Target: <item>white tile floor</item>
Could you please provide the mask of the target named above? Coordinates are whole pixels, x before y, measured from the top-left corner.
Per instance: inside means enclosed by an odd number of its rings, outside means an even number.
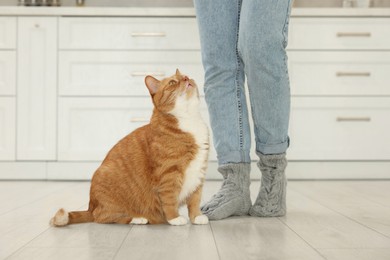
[[[306,259],[375,260],[390,260],[390,181],[306,181],[302,182],[290,181],[288,187],[288,213],[286,217],[274,218],[237,217],[219,221],[213,221],[209,225],[173,227],[167,225],[145,226],[84,224],[74,225],[63,228],[51,228],[48,224],[49,219],[60,206],[70,210],[86,208],[88,200],[89,182],[0,182],[0,259],[57,259],[157,259],[161,260],[190,259],[202,260],[225,259]],[[220,187],[220,182],[207,181],[205,186],[204,200],[208,199]],[[252,198],[255,199],[260,182],[252,182]]]

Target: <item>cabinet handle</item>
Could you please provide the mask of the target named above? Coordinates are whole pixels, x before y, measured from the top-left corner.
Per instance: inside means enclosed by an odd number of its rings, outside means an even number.
[[[371,73],[369,72],[336,72],[336,76],[339,77],[370,77],[371,75]]]
[[[135,37],[166,37],[166,33],[164,32],[134,32],[130,34],[132,35],[130,36]]]
[[[369,32],[338,32],[337,35],[337,37],[371,37],[371,33]]]
[[[337,117],[336,121],[339,122],[369,122],[371,121],[371,117]]]
[[[132,71],[131,76],[136,77],[144,77],[148,75],[150,75],[158,77],[164,77],[165,75],[165,73],[163,72],[150,72],[144,71],[146,72],[138,71],[139,72],[135,71],[137,72],[133,72]]]
[[[148,122],[146,123],[150,122],[150,119],[149,118],[137,117],[133,117],[135,118],[131,118],[130,122],[135,123],[144,123]]]

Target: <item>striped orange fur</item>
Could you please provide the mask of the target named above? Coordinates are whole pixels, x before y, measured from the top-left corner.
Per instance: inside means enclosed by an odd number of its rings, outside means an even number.
[[[175,75],[160,81],[150,76],[145,77],[145,83],[151,95],[154,107],[150,123],[137,129],[118,142],[108,153],[101,165],[94,174],[91,183],[89,208],[85,211],[70,212],[60,209],[50,222],[54,226],[64,226],[70,224],[87,222],[128,224],[140,218],[151,224],[168,223],[175,225],[186,224],[178,212],[179,205],[187,204],[190,219],[193,224],[207,224],[207,218],[201,214],[199,207],[205,171],[207,166],[208,146],[208,129],[200,117],[199,108],[199,94],[195,82],[177,70]]]

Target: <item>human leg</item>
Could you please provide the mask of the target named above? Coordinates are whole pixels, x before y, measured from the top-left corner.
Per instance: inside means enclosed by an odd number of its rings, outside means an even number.
[[[205,96],[208,107],[215,148],[217,152],[219,167],[218,171],[223,175],[224,181],[220,191],[207,203],[202,207],[202,211],[211,219],[220,219],[235,215],[247,214],[250,207],[249,186],[250,160],[249,154],[250,142],[248,115],[244,87],[244,73],[242,61],[237,51],[238,29],[242,0],[212,0],[194,0],[198,20],[202,50],[202,58],[205,71]]]
[[[256,142],[256,150],[259,157],[258,165],[262,173],[262,182],[259,194],[254,205],[250,210],[250,214],[256,216],[277,216],[284,215],[286,210],[286,183],[285,170],[287,163],[285,152],[289,144],[288,129],[290,106],[290,91],[287,67],[287,58],[285,49],[287,45],[288,22],[291,5],[291,0],[272,1],[268,0],[243,0],[238,49],[245,64],[245,72],[247,77]]]

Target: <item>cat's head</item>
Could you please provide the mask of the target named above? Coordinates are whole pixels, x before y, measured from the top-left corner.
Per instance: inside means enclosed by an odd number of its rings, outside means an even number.
[[[191,79],[185,75],[181,74],[178,68],[173,76],[159,80],[151,76],[147,76],[145,79],[145,83],[149,91],[153,101],[155,108],[160,111],[166,113],[170,113],[176,115],[187,110],[192,109],[197,109],[199,104],[199,94],[197,86],[193,79]]]

